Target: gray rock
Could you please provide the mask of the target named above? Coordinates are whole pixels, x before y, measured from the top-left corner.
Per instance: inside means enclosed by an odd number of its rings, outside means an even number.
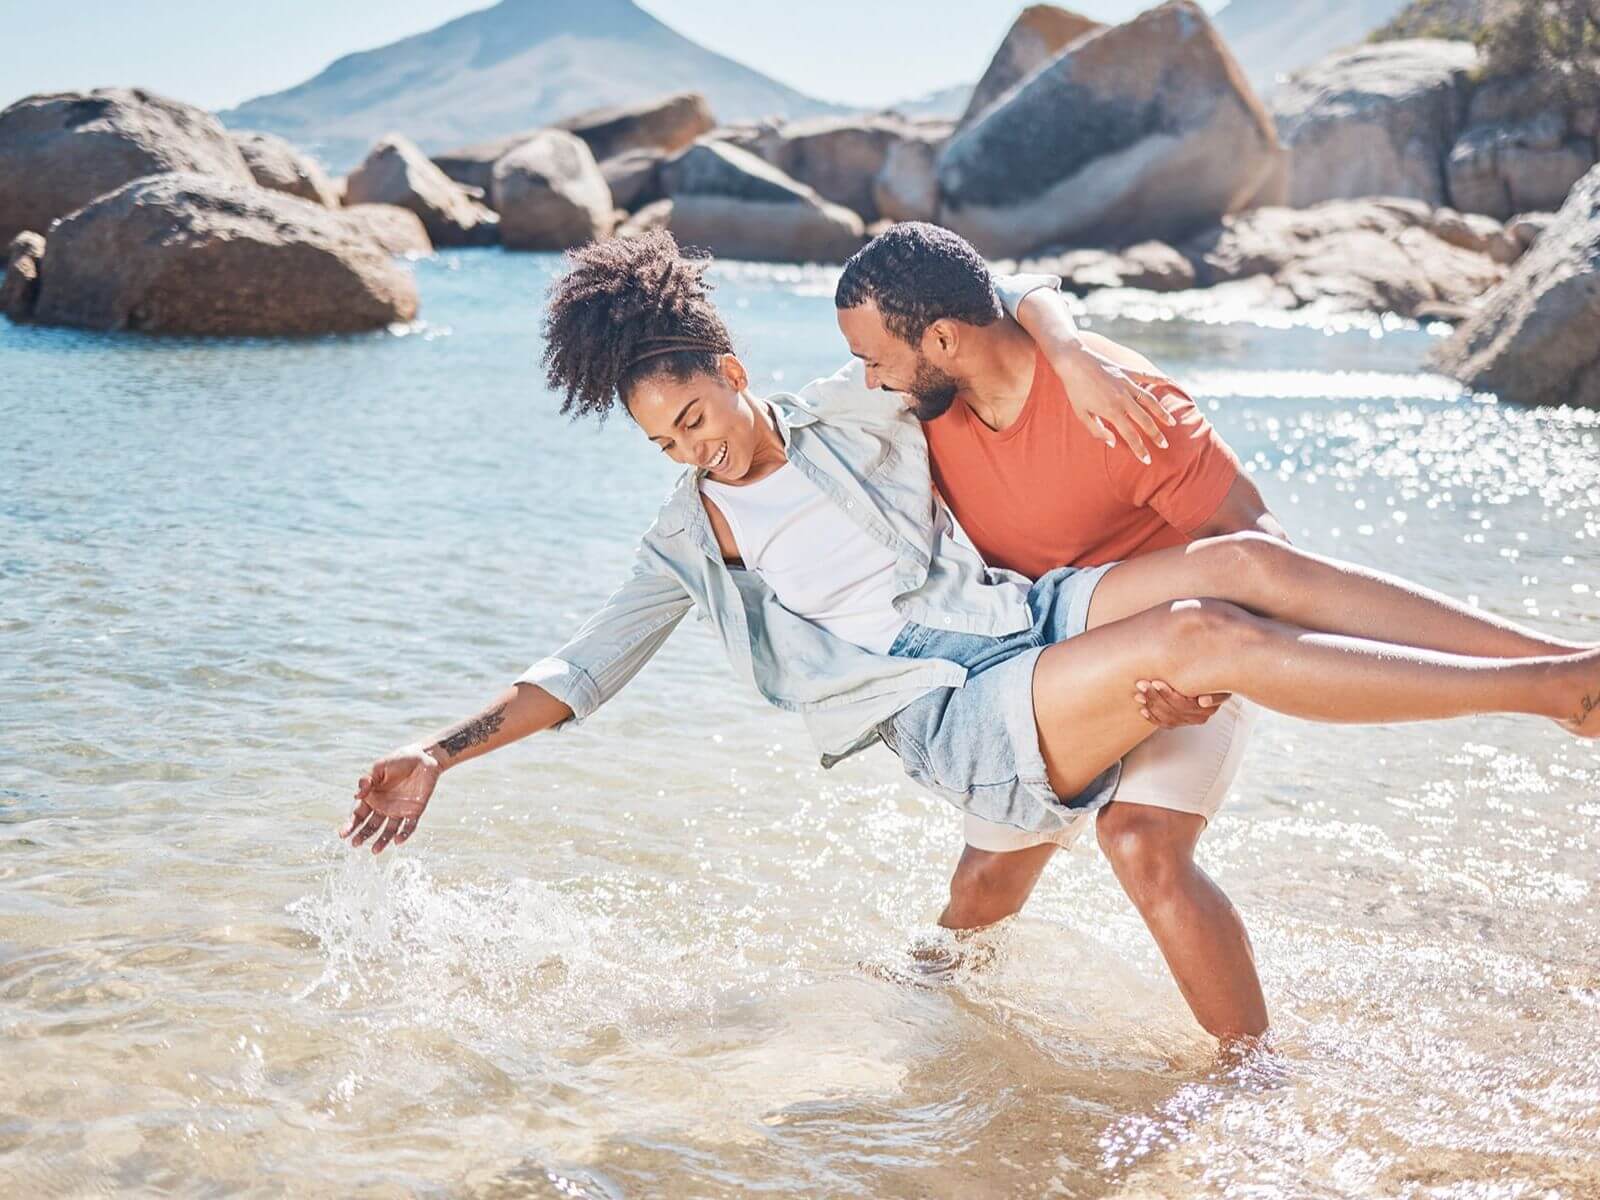
[[[24,231],[14,236],[8,247],[3,272],[0,272],[0,314],[20,324],[32,318],[37,300],[43,259],[46,249],[46,242],[42,235],[32,231]]]
[[[231,135],[255,181],[259,186],[297,196],[328,207],[338,207],[341,199],[331,180],[316,161],[298,150],[284,139],[268,133],[234,131]]]
[[[1478,63],[1477,51],[1468,43],[1422,39],[1368,45],[1334,56],[1292,77],[1272,92],[1271,103],[1279,137],[1290,153],[1287,194],[1291,206],[1304,207],[1332,199],[1380,196],[1412,197],[1436,206],[1448,202],[1443,160],[1456,139],[1470,74]]]
[[[1428,224],[1429,229],[1442,240],[1473,252],[1487,255],[1497,263],[1508,264],[1520,256],[1524,248],[1520,241],[1494,218],[1481,214],[1463,214],[1448,208],[1441,208],[1433,213]]]
[[[723,143],[704,140],[661,164],[662,188],[671,203],[665,222],[681,244],[701,246],[720,256],[766,261],[841,262],[864,243],[864,225],[858,214],[825,199],[754,155]]]
[[[410,210],[387,204],[360,204],[343,209],[338,213],[351,227],[372,240],[386,253],[393,255],[424,256],[434,253],[434,248],[420,219]]]
[[[1061,276],[1064,288],[1079,295],[1110,288],[1131,288],[1161,292],[1174,292],[1194,288],[1197,276],[1194,266],[1183,253],[1163,242],[1149,241],[1128,248],[1121,252],[1087,248],[1071,250],[1057,256],[1030,260],[1023,267],[1029,271],[1047,271]]]
[[[597,160],[612,158],[628,150],[654,149],[669,153],[678,151],[713,129],[716,123],[705,97],[698,92],[684,92],[658,98],[644,103],[595,109],[558,122],[555,127],[571,132],[583,140]]]
[[[1559,112],[1546,112],[1521,122],[1477,126],[1466,131],[1454,144],[1447,163],[1451,201],[1460,211],[1481,213],[1503,220],[1520,211],[1558,209],[1571,187],[1594,163],[1593,148],[1588,140],[1568,137],[1566,120]]]
[[[1199,283],[1207,285],[1266,275],[1295,297],[1296,306],[1318,305],[1331,310],[1389,312],[1415,317],[1429,305],[1471,306],[1505,277],[1506,268],[1490,256],[1449,242],[1435,232],[1435,212],[1419,200],[1364,200],[1329,201],[1309,209],[1263,208],[1225,218],[1220,226],[1181,248],[1196,266]]]
[[[356,229],[345,216],[294,196],[187,172],[138,179],[76,211],[52,229],[34,317],[38,322],[107,330],[220,335],[296,335],[371,330],[414,317],[419,303],[412,274]]]
[[[1025,8],[1014,21],[974,89],[957,126],[966,126],[983,114],[996,100],[1049,61],[1080,36],[1102,27],[1101,23],[1071,11],[1048,4],[1036,4]]]
[[[492,244],[498,239],[496,214],[471,198],[405,137],[390,133],[373,147],[365,160],[347,179],[343,203],[353,205],[374,203],[398,205],[415,213],[421,220],[435,246],[472,246]]]
[[[644,149],[628,151],[599,163],[600,170],[610,190],[613,203],[619,208],[633,212],[661,198],[660,165],[666,158],[665,152],[657,150]]]
[[[1505,227],[1508,234],[1515,238],[1523,252],[1532,247],[1554,219],[1555,213],[1522,213],[1508,220]]]
[[[945,122],[912,122],[896,116],[881,114],[867,117],[823,118],[743,129],[735,132],[735,143],[764,159],[795,180],[815,190],[823,199],[846,206],[870,223],[886,215],[879,211],[875,185],[893,149],[906,143],[938,143],[948,136],[953,126]]]
[[[1171,240],[1205,227],[1258,193],[1274,165],[1276,142],[1271,123],[1202,10],[1190,0],[1174,0],[1123,24],[1083,36],[951,139],[940,158],[941,221],[990,255],[1014,255],[1051,243],[1122,245],[1151,238]]]
[[[669,228],[674,205],[671,199],[661,199],[646,205],[631,215],[621,223],[616,231],[617,237],[631,237]]]
[[[29,96],[0,111],[0,244],[27,229],[47,234],[53,221],[136,178],[170,171],[196,171],[235,183],[252,183],[252,176],[237,148],[216,118],[201,110],[141,89],[111,88]]]
[[[495,162],[539,133],[540,129],[531,129],[511,135],[487,140],[434,155],[431,160],[447,177],[465,189],[477,189],[486,198],[492,192],[492,173]]]
[[[906,138],[891,145],[872,184],[873,204],[879,218],[891,221],[935,221],[938,217],[940,198],[937,173],[939,155],[943,144],[942,140]]]
[[[1573,405],[1600,409],[1600,167],[1595,167],[1574,186],[1559,212],[1505,280],[1432,356],[1435,366],[1475,389],[1497,393],[1505,401],[1534,405]]]
[[[492,181],[493,204],[500,214],[501,241],[508,248],[526,250],[563,250],[610,234],[613,224],[613,198],[597,163],[585,143],[571,133],[547,129],[508,153],[495,164]]]

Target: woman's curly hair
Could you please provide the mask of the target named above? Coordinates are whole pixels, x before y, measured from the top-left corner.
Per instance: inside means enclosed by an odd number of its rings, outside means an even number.
[[[551,388],[566,394],[560,412],[576,417],[594,414],[603,420],[633,384],[662,372],[682,381],[697,373],[716,373],[720,356],[733,350],[729,332],[708,297],[709,287],[703,277],[710,259],[684,255],[670,232],[660,231],[637,237],[611,239],[587,244],[568,253],[569,270],[551,285],[544,329],[546,344],[542,359]],[[676,343],[686,343],[689,348],[662,350]]]

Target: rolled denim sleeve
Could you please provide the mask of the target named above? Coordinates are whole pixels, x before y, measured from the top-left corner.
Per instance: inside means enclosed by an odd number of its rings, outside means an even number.
[[[1032,292],[1041,288],[1058,291],[1061,285],[1061,277],[1046,273],[1026,274],[994,275],[994,286],[1008,316],[1014,319],[1023,300]]]
[[[533,664],[515,682],[539,686],[572,709],[574,718],[555,727],[559,729],[580,723],[621,690],[657,652],[692,606],[692,598],[679,580],[661,566],[653,551],[641,544],[629,577],[559,650]]]

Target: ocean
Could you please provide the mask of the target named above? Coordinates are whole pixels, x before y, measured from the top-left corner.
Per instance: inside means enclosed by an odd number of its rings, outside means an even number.
[[[618,582],[675,469],[622,419],[591,427],[562,419],[539,371],[539,306],[558,259],[471,250],[419,262],[423,321],[363,338],[222,343],[0,326],[0,1144],[0,1194],[229,1196],[1508,1197],[1600,1196],[1600,753],[1537,721],[1512,717],[1384,728],[1321,727],[1266,714],[1199,859],[1245,914],[1277,1031],[1271,1052],[1224,1060],[1188,1014],[1148,935],[1092,843],[1056,857],[1023,915],[956,948],[934,925],[960,845],[958,813],[911,784],[881,748],[823,772],[796,718],[764,707],[732,677],[706,626],[690,620],[624,694],[579,729],[534,738],[448,774],[411,843],[376,858],[336,839],[356,779],[375,755],[474,710],[569,634]],[[1395,322],[1301,322],[1165,310],[1151,298],[1105,295],[1090,304],[1090,326],[1147,353],[1195,393],[1299,544],[1411,577],[1567,637],[1600,639],[1600,413],[1508,408],[1425,372],[1436,331]],[[827,270],[726,264],[716,290],[759,391],[791,388],[842,363]]]

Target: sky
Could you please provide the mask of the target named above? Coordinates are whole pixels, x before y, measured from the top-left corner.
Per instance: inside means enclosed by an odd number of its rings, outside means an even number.
[[[42,5],[35,0],[0,0],[0,29],[20,31],[0,71],[0,107],[30,93],[118,85],[141,86],[215,110],[302,82],[345,53],[374,47],[429,29],[466,12],[490,6],[491,0],[260,0],[250,5],[221,0],[75,0],[70,4]],[[695,40],[816,97],[869,107],[919,95],[950,84],[975,82],[1022,3],[1018,0],[637,0],[643,9]],[[1103,20],[1124,20],[1155,0],[1078,0],[1065,6]],[[1212,12],[1226,0],[1200,0]]]

